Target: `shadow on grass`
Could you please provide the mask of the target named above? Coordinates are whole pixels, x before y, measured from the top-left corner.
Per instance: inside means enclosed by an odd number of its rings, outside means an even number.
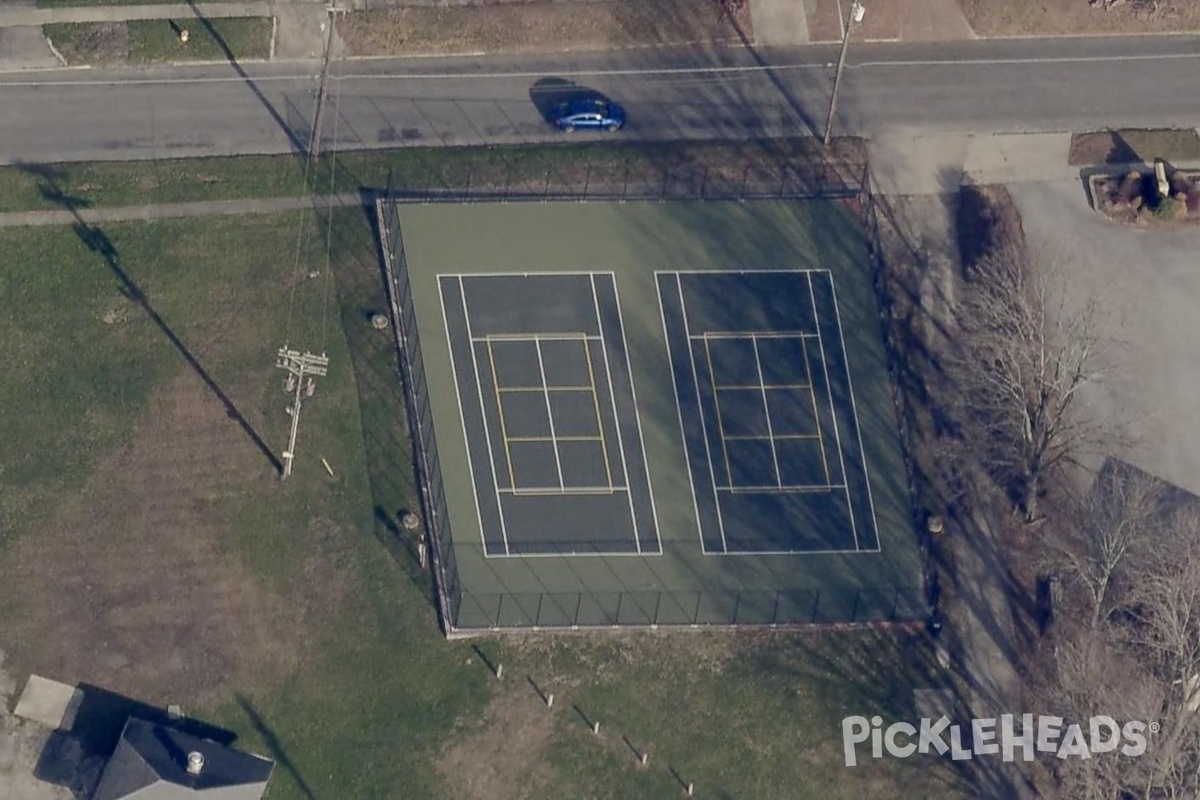
[[[52,166],[19,164],[15,167],[41,180],[39,191],[44,198],[72,215],[74,233],[89,250],[101,257],[118,282],[119,291],[142,310],[147,317],[178,352],[187,364],[222,405],[228,417],[238,425],[276,472],[282,474],[282,463],[221,387],[184,342],[154,308],[148,297],[130,275],[122,263],[117,248],[101,227],[88,223],[80,213],[90,205],[86,200],[69,195],[62,187],[63,174]]]
[[[290,775],[303,796],[308,800],[316,800],[315,795],[288,755],[286,750],[274,732],[246,697],[239,693],[235,695],[236,701],[249,721],[251,725],[262,739],[269,752],[271,758]]]

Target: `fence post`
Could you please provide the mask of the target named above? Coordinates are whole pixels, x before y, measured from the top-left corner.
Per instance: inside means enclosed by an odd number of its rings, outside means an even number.
[[[781,591],[776,591],[774,606],[771,618],[771,623],[773,627],[778,624],[778,613],[780,602]]]
[[[507,203],[509,198],[512,175],[512,167],[510,162],[506,161],[505,163],[504,184],[504,190],[502,198],[502,202]]]
[[[737,624],[737,617],[740,606],[740,598],[741,592],[738,592],[735,597],[735,603],[731,619],[731,624]]]
[[[749,164],[744,165],[743,178],[739,191],[738,200],[740,202],[744,202],[745,198],[745,193],[748,181]]]
[[[504,597],[501,593],[498,597],[496,616],[492,626],[496,628],[500,627],[500,622]]]
[[[661,604],[662,592],[658,591],[656,599],[656,604],[653,616],[653,624],[656,625],[658,624],[658,620]]]
[[[467,174],[466,184],[464,196],[464,200],[469,200],[471,188],[473,171],[472,171],[471,167],[468,167]]]
[[[534,625],[540,627],[540,620],[542,608],[545,597],[545,593],[539,593],[539,600],[536,612],[535,611]]]
[[[780,182],[777,194],[777,200],[783,197],[787,174],[787,165],[782,165],[780,171],[781,175],[780,178]]]
[[[697,590],[697,599],[693,615],[693,620],[692,624],[697,626],[698,622],[699,609],[703,596],[703,591]]]
[[[662,188],[661,186],[660,202],[664,202],[666,198],[668,184],[670,177],[670,167],[664,168]]]
[[[705,166],[702,175],[702,180],[699,195],[699,200],[704,200],[706,194],[707,180],[709,172],[709,167]]]
[[[590,177],[592,169],[592,166],[589,160],[586,166],[585,173],[585,180],[582,201],[586,201],[588,197],[590,182]]]
[[[427,204],[430,200],[432,188],[433,174],[433,166],[431,165],[427,171],[426,190],[424,200]]]
[[[576,607],[573,618],[573,624],[578,627],[579,621],[579,614],[581,609],[582,597],[583,593],[579,592],[577,595],[577,600]]]
[[[620,614],[624,596],[624,592],[620,592],[618,595],[618,604],[612,625],[615,627],[619,625],[620,621]]]
[[[542,201],[546,202],[548,197],[551,171],[549,166],[546,171],[545,178],[543,196]]]

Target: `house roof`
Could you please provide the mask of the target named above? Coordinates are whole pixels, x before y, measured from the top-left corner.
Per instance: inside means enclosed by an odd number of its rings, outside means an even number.
[[[195,736],[173,728],[157,725],[131,717],[126,724],[116,749],[106,766],[92,800],[250,800],[260,800],[274,767],[274,761],[232,749],[213,741]],[[187,767],[189,752],[203,755],[203,767],[198,775],[188,774]]]

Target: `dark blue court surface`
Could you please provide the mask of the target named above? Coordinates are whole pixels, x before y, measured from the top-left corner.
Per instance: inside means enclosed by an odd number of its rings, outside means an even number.
[[[703,551],[713,554],[817,553],[879,551],[879,540],[831,273],[823,271],[663,272],[656,276]]]
[[[661,553],[614,279],[610,273],[442,275],[439,283],[482,535],[487,556],[558,554],[646,554]]]

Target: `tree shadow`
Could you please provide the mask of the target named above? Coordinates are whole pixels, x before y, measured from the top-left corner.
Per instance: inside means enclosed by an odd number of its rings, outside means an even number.
[[[183,0],[183,1],[216,44],[229,64],[250,90],[257,100],[286,137],[295,154],[303,157],[307,155],[308,145],[288,123],[240,64],[225,39],[201,10],[195,0]]]
[[[731,9],[731,3],[721,3],[722,13],[728,17],[736,33],[741,44],[783,99],[787,106],[802,123],[810,135],[818,137],[822,135],[822,131],[816,120],[771,64],[759,52]]]
[[[33,774],[40,780],[69,789],[78,800],[90,799],[106,763],[115,750],[128,720],[132,717],[159,726],[173,729],[226,746],[232,745],[237,737],[233,732],[188,717],[173,717],[167,710],[84,682],[77,687],[81,697],[68,730],[53,730],[39,755]]]
[[[38,178],[40,182],[39,190],[43,198],[70,213],[73,219],[72,230],[80,241],[92,252],[101,257],[118,282],[118,290],[139,308],[178,352],[187,364],[222,405],[228,417],[238,425],[276,472],[282,474],[282,463],[209,372],[156,310],[148,297],[128,272],[122,262],[117,248],[101,227],[88,223],[81,212],[91,205],[86,199],[71,196],[63,187],[64,172],[60,169],[45,165],[16,164],[17,169]]]

